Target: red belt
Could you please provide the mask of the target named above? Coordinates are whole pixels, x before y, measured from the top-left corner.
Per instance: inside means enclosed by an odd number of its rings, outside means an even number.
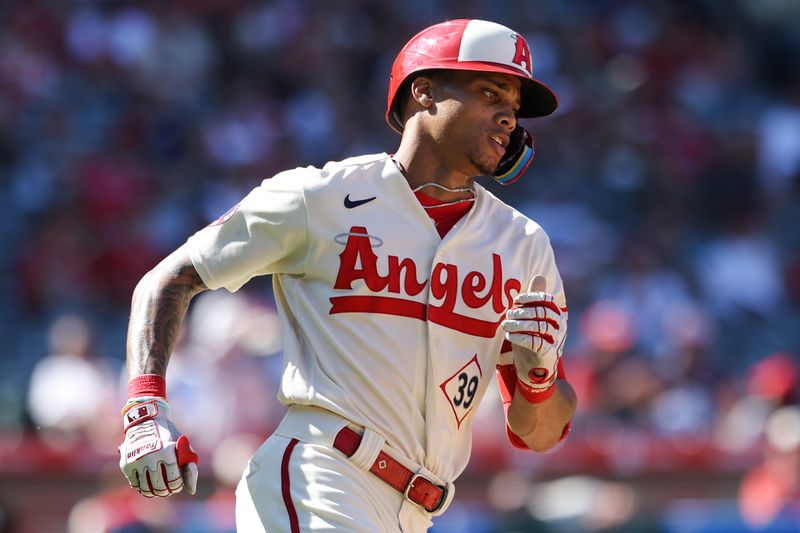
[[[396,460],[381,450],[369,471],[403,494],[411,501],[432,513],[440,509],[446,500],[447,488],[436,484],[424,477],[411,471]],[[348,427],[344,427],[336,435],[333,446],[350,457],[357,451],[363,437],[355,431]]]

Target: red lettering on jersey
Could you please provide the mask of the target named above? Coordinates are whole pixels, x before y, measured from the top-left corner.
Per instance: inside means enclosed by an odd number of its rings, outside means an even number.
[[[374,252],[366,228],[355,226],[351,228],[344,250],[340,255],[340,268],[333,288],[340,289],[352,289],[352,283],[359,279],[363,279],[370,290],[378,292],[388,287],[389,292],[401,293],[401,276],[404,280],[403,288],[408,296],[416,296],[426,287],[426,279],[421,282],[417,281],[416,264],[409,258],[401,260],[395,256],[389,256],[389,271],[387,276],[380,276],[377,265],[377,257]],[[359,263],[362,268],[356,268]],[[405,276],[402,275],[405,270]]]
[[[358,279],[363,279],[370,290],[376,292],[383,290],[389,283],[389,278],[380,276],[377,267],[377,257],[372,248],[369,236],[365,227],[353,226],[350,231],[345,248],[340,255],[340,268],[333,288],[340,289],[352,289],[352,282]],[[360,263],[361,269],[355,266]]]
[[[504,292],[506,297],[506,301],[512,303],[516,295],[517,295],[521,292],[522,286],[520,281],[513,278],[509,278],[505,283],[504,288]],[[512,292],[517,293],[512,295]],[[497,309],[497,307],[494,308]]]
[[[477,293],[483,290],[486,286],[486,278],[482,273],[475,271],[470,271],[465,278],[461,292],[462,298],[466,305],[470,307],[477,308],[481,307],[491,299],[492,295],[491,289],[483,297],[479,297]]]
[[[445,263],[434,264],[430,281],[430,292],[431,300],[441,301],[438,305],[414,301],[407,298],[373,295],[332,296],[330,314],[357,312],[387,314],[431,321],[445,327],[473,335],[488,338],[493,337],[514,297],[521,289],[521,282],[513,277],[503,281],[501,256],[492,253],[492,269],[490,281],[483,272],[471,271],[460,280],[458,265]],[[388,275],[382,276],[378,269],[378,258],[374,251],[366,227],[354,226],[350,230],[345,247],[340,256],[340,266],[333,289],[352,290],[354,281],[361,280],[372,293],[385,291],[406,296],[416,296],[424,290],[430,280],[417,280],[417,266],[411,258],[402,259],[393,255],[387,255]],[[465,306],[472,309],[480,309],[490,302],[497,317],[493,322],[463,315],[455,311],[459,295]]]
[[[426,285],[424,280],[421,282],[417,281],[416,265],[411,258],[406,258],[401,261],[398,257],[389,255],[389,283],[388,288],[389,292],[400,293],[400,286],[401,272],[405,270],[404,282],[403,286],[405,293],[411,296],[415,296],[423,291]]]
[[[431,296],[436,299],[443,299],[442,307],[451,310],[455,308],[456,299],[458,295],[458,268],[456,265],[441,263],[437,263],[434,267],[431,278]]]
[[[525,65],[525,70],[532,75],[531,54],[527,43],[521,35],[516,34],[516,48],[515,55],[512,62],[522,67],[523,62]]]
[[[512,302],[513,298],[510,294],[510,289],[513,289],[514,283],[521,287],[517,280],[511,279],[507,280],[506,285],[512,284],[504,291],[501,286],[503,281],[501,258],[498,254],[492,254],[493,270],[492,285],[483,297],[476,294],[486,288],[486,281],[485,277],[482,273],[475,271],[469,273],[465,278],[463,283],[461,292],[464,303],[471,308],[482,308],[490,299],[492,302],[493,310],[499,314],[505,312],[506,306],[503,300],[504,293],[508,302]]]

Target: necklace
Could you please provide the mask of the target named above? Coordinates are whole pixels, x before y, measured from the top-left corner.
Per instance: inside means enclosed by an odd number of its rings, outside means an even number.
[[[446,207],[462,203],[469,202],[474,202],[476,198],[467,198],[439,204],[428,206],[422,205],[424,210]]]
[[[447,205],[451,205],[465,201],[474,201],[476,193],[474,187],[457,187],[453,188],[434,182],[426,182],[414,188],[413,187],[413,192],[417,192],[426,187],[433,187],[450,192],[457,193],[471,193],[474,197],[465,199],[458,200],[444,204],[442,204],[432,207],[442,207]],[[390,158],[404,176],[408,177],[408,174],[404,166],[398,161],[393,158]]]
[[[435,182],[426,182],[412,189],[415,193],[416,192],[426,187],[433,187],[441,189],[450,192],[461,193],[468,192],[472,194],[474,199],[475,192],[474,188],[470,187],[456,188],[451,188]]]

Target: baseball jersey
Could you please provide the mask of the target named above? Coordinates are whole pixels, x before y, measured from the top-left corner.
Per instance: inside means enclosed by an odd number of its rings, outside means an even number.
[[[474,206],[442,239],[405,179],[386,153],[328,163],[321,169],[309,167],[286,171],[266,180],[221,218],[188,239],[190,258],[207,287],[235,291],[253,277],[273,273],[273,286],[284,337],[284,364],[278,399],[285,404],[316,405],[378,432],[396,449],[442,478],[453,481],[467,465],[471,447],[471,426],[475,411],[494,375],[504,338],[500,324],[515,295],[537,274],[543,274],[559,306],[566,307],[564,292],[548,237],[541,227],[476,184]]]

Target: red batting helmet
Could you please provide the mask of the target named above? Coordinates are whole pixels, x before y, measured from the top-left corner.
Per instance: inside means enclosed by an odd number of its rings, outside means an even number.
[[[557,96],[545,85],[533,78],[531,53],[528,44],[520,34],[500,24],[476,19],[458,19],[430,26],[413,37],[399,53],[392,67],[389,86],[386,119],[391,127],[401,134],[403,127],[401,119],[397,113],[395,98],[402,84],[414,73],[425,70],[443,69],[495,72],[516,75],[522,79],[521,107],[517,116],[524,118],[545,116],[554,112],[558,106]]]

